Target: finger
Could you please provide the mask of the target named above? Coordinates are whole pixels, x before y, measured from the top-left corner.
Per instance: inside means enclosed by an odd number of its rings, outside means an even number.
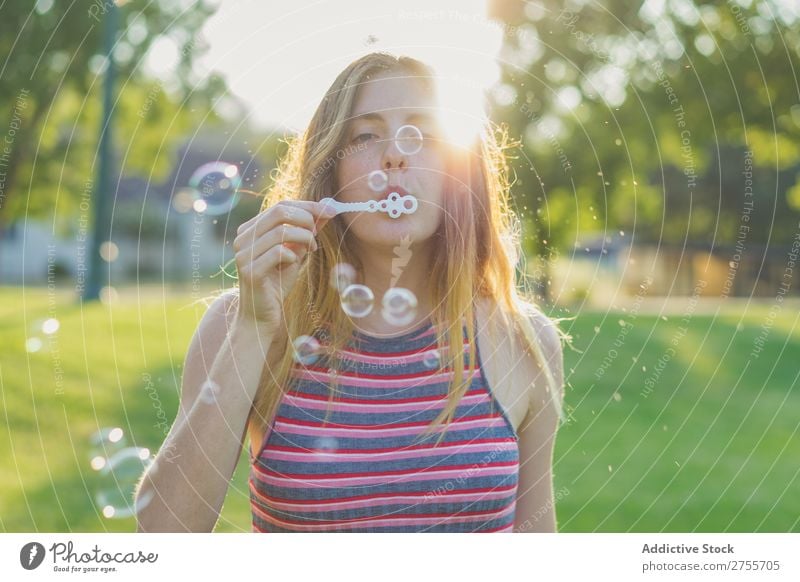
[[[284,243],[283,247],[284,246],[288,248],[294,252],[299,257],[301,264],[305,259],[309,253],[314,251],[306,245],[298,243]]]
[[[336,210],[329,206],[318,201],[291,201],[311,213],[316,218],[325,218],[330,219],[336,215]]]
[[[280,224],[291,224],[304,227],[316,233],[317,229],[324,225],[337,214],[325,204],[308,200],[284,200],[273,206],[268,210],[257,215],[241,225],[237,231],[237,239],[250,237],[254,238]],[[238,250],[241,245],[242,241],[234,240],[234,250]],[[321,220],[321,224],[316,224]]]
[[[257,286],[261,283],[268,277],[272,276],[271,271],[283,264],[289,264],[299,262],[299,256],[285,246],[279,245],[274,247],[256,259],[248,262],[240,268],[240,283],[249,287],[251,291],[255,292]]]
[[[314,221],[322,218],[329,219],[336,215],[335,211],[328,206],[319,202],[302,200],[285,200],[277,203],[265,211],[258,214],[244,223],[239,228],[239,233],[252,227],[269,217],[268,228],[280,222],[272,222],[272,218],[282,218],[284,222],[306,227],[313,230]]]
[[[287,225],[281,225],[257,238],[250,248],[249,253],[251,257],[257,257],[269,250],[273,246],[281,244],[286,244],[291,248],[303,248],[307,250],[317,250],[317,243],[313,233],[305,228]]]
[[[315,220],[315,224],[316,232],[318,232],[332,219],[335,215],[329,217],[327,216],[320,216]]]
[[[237,238],[241,237],[243,239],[249,237],[252,239],[260,234],[269,230],[280,224],[293,224],[313,230],[314,226],[314,215],[306,210],[287,202],[281,202],[255,216],[238,227],[237,232]]]
[[[295,228],[300,228],[305,230],[313,236],[312,230],[314,229],[313,220],[310,214],[306,213],[308,217],[298,214],[286,214],[285,208],[270,215],[266,215],[262,221],[254,224],[247,229],[239,233],[233,241],[233,248],[236,253],[249,248],[252,249],[258,242],[262,238],[270,233],[280,229],[284,225],[294,225]],[[260,251],[267,250],[262,247]],[[273,240],[272,245],[277,244]]]
[[[254,244],[239,250],[236,254],[236,260],[237,266],[246,268],[252,265],[264,255],[276,248],[282,246],[290,250],[302,260],[308,252],[317,250],[317,242],[311,232],[304,228],[300,228],[295,226],[281,225],[268,233]]]
[[[256,259],[253,263],[253,269],[254,277],[261,279],[269,275],[271,271],[280,265],[288,265],[300,262],[301,257],[290,249],[283,245],[279,245],[274,247]]]

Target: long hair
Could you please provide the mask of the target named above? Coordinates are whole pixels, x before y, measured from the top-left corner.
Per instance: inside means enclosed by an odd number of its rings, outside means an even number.
[[[506,131],[485,123],[481,134],[465,149],[448,148],[441,224],[434,236],[442,240],[433,246],[431,289],[436,303],[431,316],[442,367],[453,371],[445,407],[426,429],[426,436],[443,423],[450,424],[460,399],[469,388],[477,365],[474,314],[475,298],[486,299],[499,310],[505,335],[518,332],[546,375],[549,389],[560,420],[564,419],[561,401],[561,386],[557,386],[531,319],[537,309],[533,301],[526,298],[528,290],[517,286],[515,274],[520,253],[520,226],[508,203],[510,185],[505,150],[510,146]],[[282,345],[275,345],[277,365],[265,366],[249,420],[265,434],[289,383],[294,364],[292,338],[320,332],[326,340],[332,376],[328,411],[335,397],[339,350],[350,340],[355,326],[341,308],[339,292],[330,282],[331,268],[340,263],[352,264],[362,278],[360,259],[348,246],[344,222],[337,216],[318,235],[318,251],[309,254],[284,302]],[[288,151],[277,166],[261,211],[282,200],[318,200],[336,195],[335,161],[346,146],[347,122],[352,114],[359,87],[379,73],[419,79],[435,88],[435,73],[429,66],[414,58],[375,52],[355,60],[338,75],[319,105],[304,133],[290,140]],[[462,325],[466,325],[469,351],[465,370]],[[489,325],[489,336],[496,339],[500,331]]]

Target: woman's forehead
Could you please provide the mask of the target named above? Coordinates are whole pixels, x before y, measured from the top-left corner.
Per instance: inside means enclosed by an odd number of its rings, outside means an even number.
[[[408,75],[401,75],[396,73],[391,75],[380,75],[364,81],[358,91],[353,110],[352,118],[375,119],[388,117],[395,114],[435,117],[435,100],[431,90],[429,80]]]
[[[351,123],[360,122],[386,123],[393,118],[398,118],[409,124],[433,124],[437,123],[437,117],[435,112],[429,108],[423,108],[408,107],[404,108],[393,108],[381,111],[371,111],[355,115],[350,118]]]

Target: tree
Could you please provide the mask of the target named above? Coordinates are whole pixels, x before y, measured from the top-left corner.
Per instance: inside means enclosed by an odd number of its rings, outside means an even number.
[[[0,225],[16,216],[44,210],[67,201],[77,204],[91,179],[99,125],[99,85],[105,65],[101,44],[103,17],[109,6],[100,0],[88,6],[42,0],[34,3],[12,2],[0,6],[0,20],[5,30],[0,38],[0,109],[6,116],[5,150],[0,146]],[[133,130],[146,140],[160,139],[159,153],[194,122],[204,119],[212,104],[225,90],[220,78],[212,76],[197,80],[193,73],[194,57],[204,49],[198,31],[213,9],[210,3],[201,1],[185,11],[179,2],[152,2],[120,7],[122,25],[115,48],[114,58],[118,73],[119,134],[125,140]],[[155,42],[174,44],[179,60],[168,86],[147,77],[142,66],[143,60]],[[167,133],[152,121],[159,114],[174,118]],[[142,165],[141,158],[126,156],[126,163]]]
[[[598,230],[615,236],[619,230],[640,240],[680,243],[686,240],[733,241],[746,200],[744,170],[752,162],[757,180],[753,240],[783,239],[797,227],[786,193],[800,155],[800,98],[796,81],[800,35],[795,13],[778,0],[734,1],[724,3],[683,0],[646,1],[634,4],[620,0],[566,5],[554,0],[537,1],[497,0],[491,3],[490,16],[503,22],[507,33],[502,58],[503,82],[493,94],[493,117],[511,128],[524,144],[514,167],[517,179],[512,191],[518,206],[524,208],[532,255],[546,256],[553,245],[572,247],[587,233]],[[745,158],[745,150],[754,152],[749,163]]]

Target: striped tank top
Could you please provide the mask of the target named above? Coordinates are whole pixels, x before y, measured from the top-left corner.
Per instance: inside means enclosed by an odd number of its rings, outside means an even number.
[[[513,529],[519,470],[518,435],[483,377],[480,352],[470,386],[459,403],[451,423],[440,443],[441,426],[425,437],[419,436],[444,407],[453,371],[440,368],[434,328],[431,319],[409,333],[387,339],[356,332],[340,355],[339,370],[328,369],[326,355],[309,365],[294,363],[289,384],[257,453],[251,460],[249,483],[253,532],[509,532]],[[330,373],[338,374],[338,392],[328,413]],[[465,374],[469,347],[464,326]]]

